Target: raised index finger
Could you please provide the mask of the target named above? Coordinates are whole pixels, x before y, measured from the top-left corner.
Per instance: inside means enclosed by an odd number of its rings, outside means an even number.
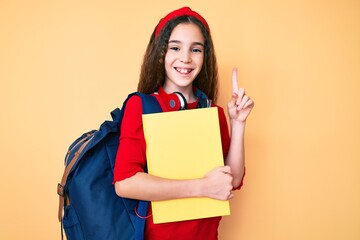
[[[237,68],[233,68],[232,77],[232,84],[233,92],[238,93],[238,85],[237,72]]]

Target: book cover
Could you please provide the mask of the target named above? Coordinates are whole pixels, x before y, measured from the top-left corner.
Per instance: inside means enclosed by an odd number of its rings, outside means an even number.
[[[206,108],[182,111],[147,114],[143,115],[143,122],[146,145],[146,149],[148,169],[149,174],[165,178],[174,179],[188,179],[201,178],[208,172],[216,167],[224,166],[218,115],[218,110],[215,106],[211,108]],[[229,202],[207,198],[185,198],[163,201],[151,201],[152,207],[154,223],[161,223],[203,218],[229,215],[230,211]]]

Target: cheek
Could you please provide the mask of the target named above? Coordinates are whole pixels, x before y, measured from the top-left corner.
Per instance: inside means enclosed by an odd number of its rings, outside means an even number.
[[[199,56],[197,59],[197,63],[200,68],[202,68],[202,67],[204,63],[204,56],[202,55],[203,56]]]
[[[171,55],[167,54],[166,54],[164,59],[165,63],[165,65],[166,67],[171,65],[172,61],[172,59]]]
[[[170,56],[165,56],[164,61],[164,65],[166,73],[167,74],[171,71],[172,65],[172,60]]]
[[[165,69],[167,69],[169,66],[169,61],[167,57],[165,57],[164,60]]]

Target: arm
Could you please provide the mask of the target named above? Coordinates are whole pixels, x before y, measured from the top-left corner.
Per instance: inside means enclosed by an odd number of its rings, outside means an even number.
[[[220,200],[228,200],[232,187],[232,177],[230,173],[230,167],[225,166],[216,168],[210,172],[203,178],[186,180],[176,180],[160,178],[146,173],[140,172],[131,177],[115,183],[115,188],[116,192],[119,196],[128,198],[152,201],[170,200],[170,199],[194,197],[208,197]]]
[[[232,179],[230,167],[220,167],[210,171],[207,175],[202,178],[189,180],[175,180],[160,178],[143,172],[146,162],[146,149],[142,123],[142,118],[141,101],[139,97],[135,96],[129,100],[124,115],[121,128],[120,144],[116,158],[114,174],[115,191],[119,196],[129,198],[153,201],[192,197],[208,197],[223,200],[227,199],[231,197]]]
[[[230,166],[233,177],[233,187],[237,189],[240,185],[245,171],[245,160],[244,139],[246,120],[252,109],[255,103],[245,94],[245,90],[242,88],[239,89],[237,85],[237,71],[235,68],[232,75],[233,89],[232,97],[228,104],[228,110],[230,123],[231,133],[231,138],[229,150],[225,163],[228,166]]]

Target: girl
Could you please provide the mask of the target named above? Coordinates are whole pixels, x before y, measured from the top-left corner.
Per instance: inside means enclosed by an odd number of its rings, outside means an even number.
[[[235,68],[232,75],[233,87],[233,93],[227,107],[231,126],[231,140],[229,134],[225,115],[222,108],[214,104],[218,109],[221,135],[225,166],[216,168],[200,179],[180,180],[164,179],[145,173],[143,169],[146,165],[146,146],[143,131],[141,101],[138,96],[133,96],[128,102],[122,123],[120,141],[114,173],[115,191],[121,197],[151,201],[157,201],[191,197],[207,197],[222,200],[232,199],[233,195],[232,190],[241,188],[244,172],[244,132],[246,120],[254,105],[253,101],[245,94],[244,89],[237,89],[237,73]],[[209,27],[206,21],[202,16],[185,6],[170,13],[160,20],[151,37],[145,54],[137,91],[148,94],[154,94],[164,112],[178,109],[177,105],[185,99],[187,103],[186,108],[190,110],[203,105],[199,92],[206,94],[209,99],[216,100],[218,83],[217,66],[214,49]],[[221,217],[217,217],[161,224],[154,224],[151,217],[146,221],[145,238],[157,240],[167,239],[206,240],[217,239],[217,231]],[[151,208],[149,204],[149,216],[151,216]],[[176,97],[180,94],[181,98]]]

